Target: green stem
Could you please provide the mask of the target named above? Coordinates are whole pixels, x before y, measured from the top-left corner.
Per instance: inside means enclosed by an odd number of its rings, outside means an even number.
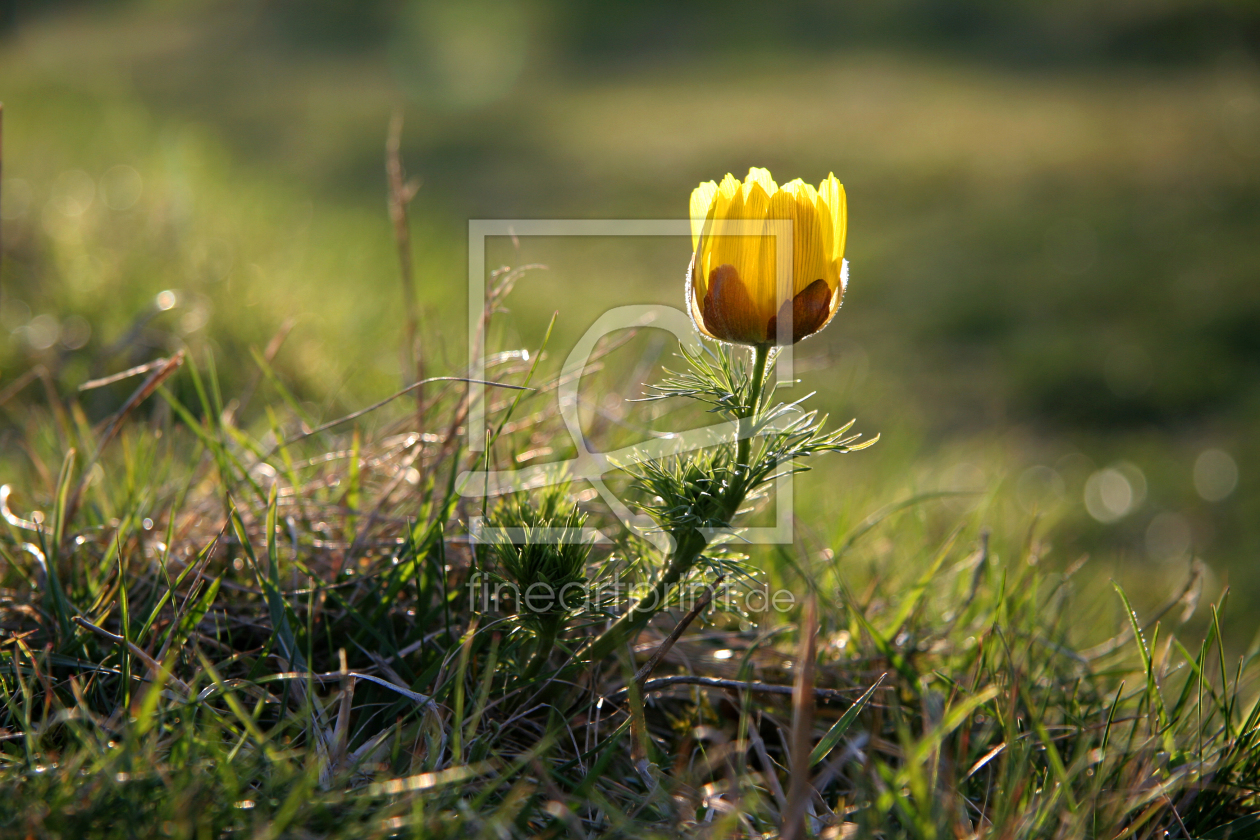
[[[522,675],[522,680],[527,682],[536,677],[550,656],[560,629],[560,620],[547,618],[543,620],[538,632],[536,648],[530,662]]]
[[[708,539],[697,530],[688,530],[674,536],[677,541],[669,565],[648,594],[633,605],[606,631],[589,644],[579,655],[578,662],[591,662],[603,659],[639,632],[662,607],[670,589],[681,580],[694,565],[707,545]],[[748,420],[755,422],[763,389],[769,352],[769,345],[755,346],[751,386],[748,401],[739,412],[741,439],[737,442],[736,472],[748,472],[751,449],[751,436],[744,436]],[[741,481],[733,481],[730,485],[732,493],[726,504],[723,519],[728,523],[735,515],[744,499],[746,485]]]
[[[749,466],[749,461],[751,450],[751,436],[746,425],[750,419],[755,423],[764,383],[770,345],[757,345],[754,349],[754,359],[750,395],[750,399],[740,412],[740,439],[737,445],[737,469],[746,470]]]
[[[689,530],[680,536],[670,563],[651,591],[643,598],[637,601],[606,631],[587,646],[579,656],[579,661],[591,662],[603,659],[639,632],[662,607],[670,588],[679,581],[694,564],[707,544],[707,539],[699,531]]]

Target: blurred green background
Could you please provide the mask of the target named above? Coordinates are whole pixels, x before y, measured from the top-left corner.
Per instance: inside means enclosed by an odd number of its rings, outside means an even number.
[[[0,3],[0,100],[4,101],[3,262],[0,281],[0,467],[15,477],[31,471],[22,444],[47,397],[38,383],[12,393],[22,374],[42,363],[61,392],[183,345],[214,351],[229,396],[252,378],[249,347],[263,347],[288,318],[295,325],[275,365],[322,417],[381,398],[400,385],[401,292],[386,199],[383,148],[391,112],[402,108],[404,162],[422,184],[412,212],[428,372],[456,372],[465,360],[467,219],[472,218],[678,218],[695,183],[765,165],[782,181],[837,174],[849,192],[851,291],[833,326],[798,347],[807,384],[836,415],[884,436],[879,446],[816,471],[801,485],[796,512],[822,531],[851,505],[859,516],[907,492],[956,487],[1001,493],[1018,528],[1044,514],[1055,560],[1066,565],[1087,554],[1154,604],[1199,556],[1207,563],[1209,593],[1233,586],[1236,640],[1251,638],[1260,577],[1260,39],[1260,5],[1242,0],[1130,0],[1116,3],[907,0],[878,4],[649,3],[480,0],[450,4],[376,0]],[[551,312],[558,310],[557,356],[609,305],[656,300],[681,305],[687,242],[551,242],[492,243],[491,264],[545,262],[514,293],[508,345],[536,348]],[[85,410],[99,418],[129,393],[127,385],[84,393]]]

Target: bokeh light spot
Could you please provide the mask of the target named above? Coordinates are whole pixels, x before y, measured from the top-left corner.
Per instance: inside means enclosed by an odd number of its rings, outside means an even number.
[[[73,169],[61,173],[54,183],[51,196],[52,205],[66,217],[77,217],[85,213],[92,204],[95,197],[96,185],[92,177],[82,170]]]
[[[1127,462],[1121,462],[1096,472],[1089,477],[1084,487],[1084,501],[1087,510],[1092,517],[1101,522],[1106,523],[1117,521],[1137,509],[1145,499],[1146,491],[1145,476],[1139,468]]]
[[[1218,502],[1230,496],[1237,485],[1239,475],[1237,464],[1227,452],[1219,449],[1208,449],[1201,453],[1196,460],[1193,473],[1194,486],[1200,497],[1209,502]]]
[[[1169,562],[1181,559],[1187,556],[1192,544],[1192,531],[1189,522],[1181,515],[1170,512],[1163,512],[1154,517],[1148,526],[1145,538],[1147,554],[1150,559],[1160,562]]]
[[[124,211],[133,207],[140,199],[143,189],[143,179],[137,170],[127,165],[115,165],[102,175],[100,186],[104,202],[113,211]]]
[[[71,315],[65,321],[61,329],[61,343],[66,349],[75,350],[83,348],[91,337],[92,329],[88,321],[79,315]]]
[[[33,318],[24,329],[27,344],[34,350],[43,351],[52,347],[58,340],[60,336],[60,326],[58,322],[52,315],[42,314]]]

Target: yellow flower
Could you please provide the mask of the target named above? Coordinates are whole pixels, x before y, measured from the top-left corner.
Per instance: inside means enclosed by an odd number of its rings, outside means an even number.
[[[844,188],[832,173],[816,188],[797,179],[779,187],[766,169],[752,168],[742,184],[729,173],[719,185],[711,181],[700,184],[691,195],[693,257],[688,272],[687,292],[690,315],[699,331],[712,338],[739,344],[766,345],[794,343],[823,329],[838,310],[847,284],[847,262],[843,259],[848,221]],[[779,278],[776,272],[776,240],[776,233],[787,233],[785,221],[791,221],[791,276]],[[780,322],[784,322],[782,338],[778,335]],[[785,324],[790,314],[791,328]]]

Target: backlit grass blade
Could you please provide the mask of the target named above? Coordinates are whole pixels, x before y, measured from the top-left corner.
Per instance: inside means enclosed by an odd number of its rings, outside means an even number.
[[[1167,729],[1168,721],[1167,711],[1159,689],[1154,671],[1152,656],[1142,632],[1140,624],[1126,594],[1118,584],[1112,583],[1122,601],[1135,638],[1140,660],[1145,676],[1148,696],[1152,709],[1156,712],[1158,725],[1161,732]]]
[[[879,679],[856,700],[831,727],[811,752],[809,759],[810,766],[816,765],[826,757],[850,727],[875,691],[882,685],[885,675],[881,675]]]
[[[229,516],[233,530],[255,572],[257,581],[263,589],[274,636],[290,665],[299,670],[305,670],[305,661],[288,619],[286,604],[279,586],[278,553],[275,528],[276,522],[276,495],[277,487],[274,483],[269,497],[266,517],[268,562],[267,569],[261,567],[242,519],[234,504],[229,499]]]

